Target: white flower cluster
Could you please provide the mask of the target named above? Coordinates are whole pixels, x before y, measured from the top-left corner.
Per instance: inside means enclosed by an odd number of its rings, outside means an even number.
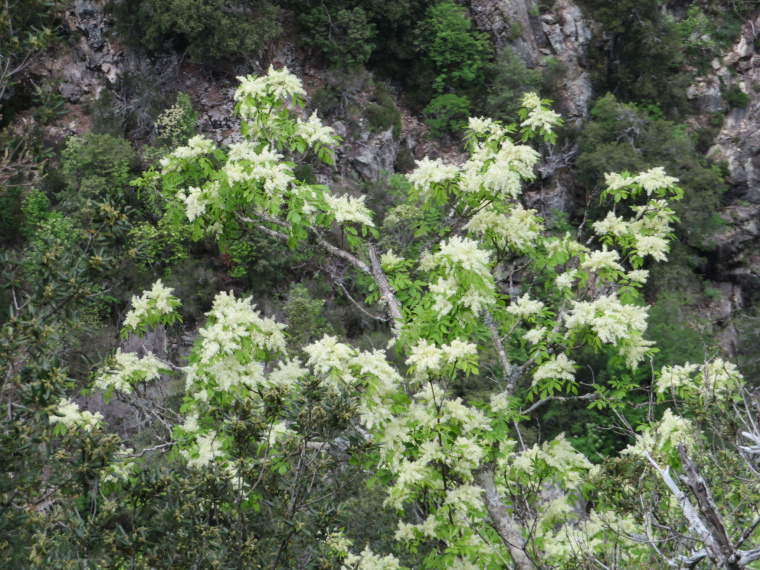
[[[350,361],[355,356],[355,350],[343,343],[338,342],[337,338],[326,334],[323,338],[305,347],[304,351],[310,356],[307,365],[311,367],[316,374],[329,374],[332,370],[342,371],[346,369]]]
[[[440,373],[442,368],[447,364],[451,364],[462,358],[473,357],[477,355],[477,347],[473,344],[456,340],[448,344],[444,344],[440,348],[424,339],[419,339],[416,345],[411,348],[411,352],[406,362],[414,371],[414,379],[422,380]]]
[[[617,344],[620,355],[625,357],[628,366],[634,369],[643,358],[648,349],[652,346],[653,342],[644,340],[642,336],[647,326],[647,308],[642,306],[621,304],[619,298],[614,294],[604,295],[593,301],[575,301],[565,317],[565,324],[569,332],[589,325],[603,343]]]
[[[494,302],[495,286],[489,268],[490,259],[488,252],[479,248],[476,241],[466,238],[454,237],[442,244],[438,252],[434,254],[425,253],[420,262],[420,268],[425,271],[440,269],[443,274],[430,288],[435,303],[433,309],[442,317],[453,309],[454,303],[469,308],[473,313],[478,314]]]
[[[54,424],[59,423],[69,428],[81,428],[88,432],[99,429],[104,415],[97,412],[94,414],[88,411],[80,412],[77,404],[65,398],[59,402],[55,410],[54,414],[49,415],[49,423]]]
[[[614,343],[630,334],[631,331],[643,332],[646,328],[647,309],[636,305],[622,305],[618,297],[614,294],[604,295],[593,301],[574,301],[573,306],[568,312],[565,322],[567,328],[571,330],[586,326],[590,326],[604,343]]]
[[[417,168],[407,177],[423,195],[429,193],[432,185],[458,181],[458,188],[464,193],[476,193],[485,191],[495,197],[506,199],[514,199],[521,193],[521,180],[530,180],[535,177],[533,169],[539,157],[536,151],[525,145],[515,145],[506,135],[505,130],[489,120],[481,119],[470,119],[470,127],[476,135],[487,135],[485,141],[474,141],[469,159],[460,167],[443,163],[440,159],[432,160],[426,158],[417,162]]]
[[[710,362],[700,365],[686,363],[682,366],[667,366],[663,367],[656,381],[657,392],[661,394],[675,392],[679,394],[683,393],[709,399],[719,397],[736,392],[743,383],[743,377],[735,365],[720,358],[716,358]]]
[[[688,447],[692,446],[695,441],[695,428],[690,421],[672,413],[671,409],[666,409],[661,420],[640,435],[636,436],[635,442],[620,453],[627,455],[643,456],[647,452],[654,456],[658,456],[666,450],[673,451],[678,444],[683,444]]]
[[[591,556],[597,556],[601,559],[608,557],[618,561],[627,567],[638,566],[635,562],[641,554],[646,553],[648,547],[645,541],[637,542],[631,537],[643,535],[642,530],[631,514],[621,516],[616,513],[592,511],[588,517],[581,520],[569,513],[565,524],[542,528],[541,539],[545,560],[554,567],[565,566],[575,559],[580,564]]]
[[[662,199],[651,199],[648,204],[632,207],[636,214],[632,221],[627,221],[610,211],[604,219],[594,223],[593,227],[597,235],[610,235],[618,238],[629,235],[633,237],[636,250],[639,256],[643,257],[648,255],[659,261],[665,261],[668,247],[667,235],[671,232],[670,217],[675,213],[668,206],[667,200]],[[655,168],[634,177],[625,178],[618,174],[606,174],[606,180],[610,190],[616,190],[634,183],[640,183],[645,189],[649,195],[659,189],[672,187],[676,183],[677,179],[665,176],[663,168]]]
[[[124,321],[124,327],[135,329],[139,327],[149,317],[167,315],[171,313],[179,304],[177,298],[172,295],[173,289],[164,287],[160,279],[155,282],[150,290],[145,291],[141,297],[132,296],[132,308],[127,314]]]
[[[608,250],[606,244],[602,250],[593,251],[586,254],[581,264],[581,269],[587,269],[594,272],[599,272],[600,270],[609,271],[624,271],[623,266],[618,263],[620,256],[618,252],[614,250]]]
[[[576,269],[572,269],[560,274],[556,277],[555,282],[558,289],[568,289],[572,288],[574,283],[577,278],[578,271]]]
[[[315,111],[305,123],[298,119],[296,124],[297,134],[306,141],[307,144],[312,145],[319,143],[325,145],[331,145],[335,143],[335,134],[333,129],[328,126],[324,126]]]
[[[259,183],[268,197],[279,197],[290,189],[295,179],[292,169],[287,163],[282,160],[284,156],[267,147],[256,153],[252,146],[246,145],[239,145],[234,151],[223,169],[227,182],[231,185],[248,182]]]
[[[114,365],[106,369],[98,378],[94,384],[96,388],[103,390],[113,389],[123,393],[131,393],[135,382],[148,382],[159,378],[162,370],[166,367],[150,351],[142,359],[135,353],[125,353],[117,349]]]
[[[573,382],[575,381],[574,373],[575,365],[574,361],[568,359],[564,353],[559,353],[540,365],[533,373],[533,384],[535,385],[543,380],[550,379],[561,379]]]
[[[528,113],[527,117],[521,124],[521,126],[540,130],[550,131],[558,124],[561,119],[557,113],[543,106],[539,97],[534,93],[526,93],[523,98],[522,102],[522,106],[528,109]]]
[[[504,248],[508,247],[519,252],[525,251],[535,246],[537,240],[544,227],[541,220],[536,214],[536,210],[526,210],[519,203],[510,208],[508,215],[502,214],[491,208],[485,208],[476,213],[465,226],[466,229],[476,234],[484,235],[489,234],[493,236],[498,246]]]
[[[331,212],[335,217],[336,222],[340,223],[349,222],[354,222],[362,224],[366,226],[374,227],[371,211],[366,207],[365,202],[366,195],[358,198],[354,198],[348,195],[336,196],[329,194],[325,194],[324,198]]]
[[[510,465],[513,469],[530,477],[537,471],[550,470],[552,479],[563,481],[566,488],[576,488],[593,467],[586,457],[575,450],[565,437],[563,433],[554,439],[540,445],[536,444],[531,448],[500,460],[498,465],[506,467]]]
[[[610,211],[604,219],[593,223],[592,225],[597,235],[605,235],[610,234],[614,236],[621,236],[629,233],[628,223],[623,218],[616,216],[614,212]]]
[[[415,170],[407,176],[408,180],[419,189],[423,195],[428,193],[432,184],[442,184],[453,180],[459,175],[459,168],[454,165],[446,164],[440,159],[431,160],[426,157],[421,160],[417,161]]]
[[[531,300],[528,293],[527,293],[520,297],[509,305],[506,310],[510,313],[520,318],[526,318],[537,314],[544,308],[544,304],[540,301],[535,300]]]
[[[366,546],[364,550],[358,555],[349,552],[353,542],[341,532],[332,532],[325,540],[326,546],[335,554],[344,559],[340,570],[400,570],[400,565],[398,560],[390,554],[384,557],[376,555]]]
[[[624,177],[617,173],[605,173],[605,180],[608,190],[613,192],[620,189],[633,184],[638,184],[642,186],[649,196],[658,190],[671,188],[678,183],[678,179],[666,175],[663,167],[656,167],[635,176]]]
[[[234,100],[240,102],[240,115],[244,118],[252,118],[261,107],[259,99],[273,96],[277,99],[285,100],[295,95],[304,96],[306,93],[302,86],[301,81],[285,67],[279,71],[270,66],[267,75],[257,77],[249,75],[237,77],[240,84],[234,95]],[[247,97],[254,100],[253,104],[248,104]]]
[[[483,136],[487,136],[491,134],[498,136],[503,136],[504,132],[504,128],[496,123],[491,118],[475,117],[470,117],[468,120],[468,129],[476,135]]]
[[[166,174],[177,169],[177,160],[189,160],[213,152],[216,148],[216,144],[212,141],[201,136],[197,135],[189,139],[186,146],[179,147],[166,157],[160,160],[160,164],[162,167],[162,173]]]
[[[116,461],[110,465],[106,470],[101,472],[101,482],[110,482],[127,481],[131,473],[138,468],[137,462],[128,456],[134,452],[133,448],[126,448],[122,445],[120,451],[115,454]]]
[[[678,183],[678,179],[665,174],[664,168],[660,167],[656,167],[649,170],[636,176],[634,180],[644,188],[649,196],[650,195],[657,190],[671,187]]]
[[[380,260],[381,266],[383,270],[388,271],[392,270],[399,266],[403,261],[404,263],[404,258],[395,255],[391,249],[385,253],[380,256]]]
[[[181,453],[186,460],[189,467],[194,468],[201,468],[207,466],[217,458],[225,456],[222,450],[223,440],[218,436],[217,432],[212,430],[206,434],[196,436],[194,440],[194,445],[189,449],[181,450]]]
[[[210,324],[200,330],[201,347],[201,364],[208,364],[216,357],[233,356],[235,352],[247,347],[272,352],[286,352],[286,343],[283,331],[285,326],[267,318],[262,318],[252,303],[252,298],[236,299],[232,293],[221,292],[215,297],[211,312],[207,313]]]
[[[523,337],[527,341],[532,344],[537,344],[543,340],[546,336],[546,327],[537,327],[539,328],[529,330]]]

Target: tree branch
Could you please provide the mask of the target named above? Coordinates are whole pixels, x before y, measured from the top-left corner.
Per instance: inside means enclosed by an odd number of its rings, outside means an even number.
[[[689,527],[692,532],[696,532],[700,539],[706,547],[707,553],[713,563],[717,564],[717,562],[720,558],[720,548],[707,528],[700,518],[696,510],[687,497],[679,488],[669,473],[669,466],[663,469],[658,465],[647,451],[645,451],[645,457],[652,465],[676,499],[683,513],[689,524]]]
[[[484,492],[483,502],[493,524],[494,528],[511,555],[517,570],[533,570],[536,566],[527,556],[522,536],[519,530],[500,497],[494,483],[494,472],[492,467],[488,466],[475,471],[473,475],[476,483]]]
[[[711,534],[720,549],[720,553],[725,566],[729,570],[738,570],[742,567],[736,562],[740,558],[730,540],[721,516],[713,499],[706,483],[683,445],[679,443],[677,450],[686,474],[681,478],[690,489],[696,498],[701,513]]]
[[[369,244],[369,251],[371,267],[352,254],[338,247],[331,244],[320,235],[316,229],[309,228],[311,234],[317,244],[329,254],[342,258],[361,271],[373,278],[381,294],[382,299],[393,321],[395,329],[400,329],[403,323],[403,317],[401,313],[401,306],[381,267],[374,245]],[[253,224],[256,228],[276,238],[287,242],[290,237],[286,234],[263,226],[257,220],[238,214],[238,220]],[[267,222],[288,229],[289,225],[285,222],[264,214],[256,213],[254,215],[261,221]]]

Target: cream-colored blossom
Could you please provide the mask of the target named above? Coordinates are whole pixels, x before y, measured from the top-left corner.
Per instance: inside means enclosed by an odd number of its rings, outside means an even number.
[[[604,220],[598,221],[592,224],[597,235],[605,235],[610,234],[616,236],[626,235],[629,231],[628,225],[623,218],[617,216],[610,210]]]
[[[574,361],[568,359],[564,352],[553,356],[538,367],[533,374],[533,383],[534,385],[545,379],[561,379],[573,382],[575,381],[574,373],[575,365]]]
[[[153,284],[150,290],[146,290],[140,297],[134,295],[131,302],[132,308],[125,317],[124,326],[128,328],[136,328],[141,325],[150,313],[161,315],[166,315],[172,312],[175,306],[179,304],[178,300],[172,295],[173,289],[164,287],[160,279]]]
[[[666,409],[661,420],[649,429],[637,436],[634,444],[629,446],[620,453],[625,454],[642,455],[646,452],[656,456],[663,452],[667,448],[674,449],[679,443],[691,448],[695,441],[695,428],[690,421],[672,413],[671,409]]]
[[[216,460],[216,458],[223,456],[222,445],[222,441],[215,430],[213,430],[204,435],[197,436],[194,441],[194,445],[191,451],[186,450],[182,450],[181,453],[185,458],[189,467],[194,468],[201,468]]]
[[[560,274],[556,277],[555,282],[558,289],[571,289],[574,283],[577,278],[577,273],[578,273],[576,269],[572,269]]]
[[[524,339],[532,344],[537,344],[542,341],[545,337],[547,331],[547,327],[541,327],[532,329],[523,335]]]
[[[649,274],[649,270],[634,270],[629,272],[626,276],[630,281],[643,284],[647,281]]]
[[[404,258],[395,255],[391,249],[385,253],[380,256],[380,260],[381,266],[383,270],[388,271],[392,270],[404,261]]]
[[[355,198],[345,195],[341,196],[337,196],[326,194],[324,198],[335,217],[336,222],[340,223],[349,222],[356,222],[368,226],[375,227],[371,217],[371,211],[366,207],[365,202],[366,196]]]
[[[329,374],[333,369],[342,372],[347,368],[349,361],[353,358],[355,353],[354,349],[346,344],[338,342],[337,338],[326,334],[323,338],[305,347],[304,350],[309,356],[307,365],[311,367],[316,374]]]
[[[59,403],[55,410],[54,414],[49,415],[49,422],[52,424],[60,423],[69,428],[81,428],[88,432],[95,430],[100,428],[103,417],[99,412],[93,413],[88,411],[80,412],[79,407],[76,403],[63,397]]]
[[[445,182],[453,180],[459,173],[459,169],[457,166],[446,164],[440,159],[431,160],[427,157],[416,162],[416,167],[414,171],[407,176],[410,182],[417,187],[420,191],[424,193],[428,192],[432,184],[441,184]]]
[[[307,144],[312,145],[319,143],[326,145],[330,145],[334,143],[334,131],[331,127],[323,125],[315,110],[306,122],[302,122],[299,118],[296,125],[297,134],[303,138]]]
[[[648,195],[657,190],[674,186],[678,182],[677,178],[671,177],[666,175],[663,167],[657,167],[649,170],[636,176],[635,181],[645,189]]]
[[[614,250],[607,250],[607,246],[603,246],[603,249],[591,252],[586,255],[584,260],[581,264],[581,268],[591,270],[589,271],[610,270],[624,271],[624,269],[618,262],[620,258],[619,253]]]
[[[666,254],[669,248],[667,240],[662,237],[651,235],[639,235],[641,234],[635,236],[636,249],[639,256],[643,257],[650,254],[655,260],[662,261],[667,261],[667,257]]]
[[[489,233],[495,237],[497,244],[501,247],[509,247],[518,251],[523,251],[535,246],[537,240],[544,227],[535,210],[527,210],[517,203],[506,215],[489,208],[485,208],[476,213],[464,227],[474,233],[483,235]]]
[[[544,305],[541,301],[531,300],[529,294],[527,293],[512,302],[507,308],[506,311],[521,318],[524,318],[538,314],[544,307]]]
[[[106,369],[98,378],[95,383],[95,387],[102,390],[112,389],[124,393],[131,393],[135,382],[139,381],[148,382],[159,378],[161,371],[166,366],[149,351],[142,359],[135,353],[125,353],[117,349],[114,364]]]
[[[621,189],[637,181],[634,177],[629,177],[625,178],[617,173],[605,173],[605,182],[608,188],[608,190],[613,192],[617,190]]]

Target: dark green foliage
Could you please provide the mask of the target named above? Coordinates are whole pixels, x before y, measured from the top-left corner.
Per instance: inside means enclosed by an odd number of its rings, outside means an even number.
[[[236,240],[228,241],[223,251],[223,258],[228,268],[229,275],[237,279],[246,289],[251,290],[258,294],[263,294],[269,291],[272,287],[288,277],[287,270],[294,265],[309,258],[308,253],[289,250],[283,243],[265,234],[254,231]]]
[[[287,316],[288,332],[291,344],[300,348],[319,339],[325,334],[334,334],[332,328],[326,321],[322,314],[325,301],[321,299],[312,299],[308,289],[302,284],[294,284],[290,288],[284,308]]]
[[[662,165],[669,175],[677,177],[685,193],[684,200],[676,204],[675,208],[681,221],[677,231],[683,240],[696,247],[705,247],[704,238],[716,228],[714,216],[720,206],[721,197],[726,187],[718,168],[710,164],[696,152],[694,140],[684,126],[653,116],[651,112],[636,106],[618,102],[614,96],[608,95],[599,100],[591,111],[592,119],[580,136],[580,154],[577,161],[580,176],[590,193],[603,185],[603,174],[609,172],[638,172]]]
[[[156,121],[155,130],[156,139],[155,146],[161,146],[173,149],[186,144],[188,140],[196,134],[196,124],[198,116],[193,107],[188,95],[180,92],[177,96],[175,104],[164,112]]]
[[[598,92],[612,92],[624,101],[654,101],[666,109],[669,116],[677,116],[689,110],[685,94],[689,81],[687,74],[682,71],[683,57],[681,37],[674,20],[663,16],[659,0],[623,0],[615,3],[604,0],[584,0],[583,4],[589,11],[591,18],[599,24],[598,32],[604,35],[594,43],[599,47],[589,53],[595,75]]]
[[[385,131],[392,127],[394,139],[400,137],[402,125],[401,120],[401,113],[395,103],[386,83],[382,82],[378,82],[375,87],[374,98],[375,102],[369,102],[366,108],[368,122],[372,130],[377,131]]]
[[[78,190],[84,182],[91,179],[101,179],[105,185],[120,188],[127,185],[131,177],[130,171],[134,164],[135,156],[130,144],[123,139],[107,135],[88,134],[81,138],[73,137],[67,141],[66,147],[62,153],[62,164],[64,176],[69,186]]]
[[[462,89],[482,84],[484,76],[490,65],[492,54],[487,35],[473,30],[473,26],[464,9],[448,0],[430,6],[425,18],[420,24],[417,31],[418,37],[416,44],[427,59],[431,62],[436,74],[432,87],[435,94],[442,95],[446,87]]]
[[[24,220],[21,210],[21,205],[23,197],[23,189],[19,187],[11,187],[0,193],[0,243],[7,244],[18,240],[23,236],[21,228]]]
[[[750,102],[750,96],[740,90],[738,86],[733,86],[723,94],[730,108],[746,108]]]
[[[376,33],[376,29],[363,8],[357,7],[350,9],[337,9],[331,13],[322,5],[315,8],[301,16],[301,24],[311,31],[302,39],[306,45],[318,48],[322,51],[330,65],[342,68],[365,64],[369,59],[375,47],[374,40]]]
[[[657,370],[666,365],[681,365],[687,362],[701,362],[710,357],[711,343],[706,326],[695,309],[696,297],[683,290],[672,290],[668,291],[663,288],[655,303],[650,309],[647,333],[647,337],[656,342],[659,350],[654,359],[654,368]]]
[[[493,70],[493,78],[489,86],[488,94],[484,108],[485,113],[490,117],[509,123],[516,120],[520,100],[524,92],[538,91],[542,84],[542,74],[534,69],[529,69],[510,48],[505,48],[497,55]]]
[[[430,135],[436,137],[456,133],[462,130],[467,124],[468,117],[471,115],[472,105],[469,99],[465,96],[460,96],[453,94],[445,94],[437,97],[431,101],[429,105],[425,108],[424,112],[427,117],[426,122],[430,130]]]
[[[193,59],[199,61],[209,61],[256,53],[268,42],[279,36],[281,29],[276,17],[278,10],[269,0],[113,0],[112,7],[117,15],[121,31],[135,43],[152,50],[162,50],[171,44],[178,52],[185,52]]]

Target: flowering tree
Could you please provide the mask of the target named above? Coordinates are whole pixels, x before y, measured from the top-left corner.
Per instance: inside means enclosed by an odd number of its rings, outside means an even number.
[[[396,349],[404,354],[408,368],[402,375],[379,349],[368,353],[328,336],[305,347],[306,362],[288,354],[286,327],[257,313],[251,300],[220,292],[184,367],[119,352],[96,384],[105,391],[128,394],[169,368],[186,379],[181,417],[164,414],[166,446],[175,446],[193,470],[215,469],[236,488],[236,509],[255,513],[266,503],[266,483],[274,472],[288,482],[283,517],[288,525],[276,536],[269,565],[285,565],[291,543],[309,523],[309,507],[327,494],[319,465],[349,460],[372,472],[387,490],[386,506],[400,515],[395,537],[411,549],[426,548],[425,568],[639,567],[662,563],[676,567],[706,558],[741,567],[760,555],[739,549],[752,533],[740,540],[728,538],[752,521],[736,516],[724,523],[690,454],[707,429],[669,410],[645,426],[628,426],[620,411],[635,384],[623,378],[579,390],[573,354],[581,347],[611,348],[619,365],[635,370],[655,349],[644,337],[648,314],[639,292],[649,276],[644,262],[666,260],[674,215],[667,202],[682,197],[675,180],[657,168],[638,174],[609,174],[603,198],[614,203],[601,221],[587,221],[578,236],[553,234],[520,200],[523,183],[532,180],[540,154],[526,143],[536,138],[550,144],[560,118],[532,93],[524,96],[519,127],[471,118],[466,138],[470,158],[458,165],[424,158],[410,176],[412,202],[422,209],[444,207],[451,212],[421,259],[407,259],[391,251],[379,252],[372,240],[379,235],[363,199],[337,195],[325,186],[298,181],[294,166],[310,156],[330,165],[336,136],[313,115],[305,121],[297,115],[306,92],[288,70],[270,70],[268,76],[243,78],[235,95],[243,140],[224,149],[196,136],[137,181],[141,187],[161,191],[173,224],[190,224],[194,236],[213,235],[223,244],[251,226],[295,247],[305,240],[370,277],[367,303],[381,302],[392,325]],[[562,436],[527,447],[520,424],[552,400],[581,399],[617,412],[630,435],[641,432],[618,460],[633,473],[654,475],[638,496],[652,493],[645,509],[631,508],[626,490],[604,489],[609,475],[581,454]],[[750,441],[760,442],[740,377],[732,366],[717,360],[702,367],[667,368],[658,375],[656,394],[680,403],[676,410],[699,403],[741,409]],[[397,560],[355,547],[323,517],[316,529],[322,555],[337,557],[345,568],[399,568]],[[160,282],[134,301],[123,332],[141,334],[150,326],[175,320],[178,301]],[[467,402],[450,394],[456,378],[479,373],[487,350],[497,355],[500,369],[489,401]],[[702,519],[663,465],[682,467],[700,505]],[[63,403],[60,421],[90,429],[99,419],[77,415]],[[329,237],[336,225],[348,247],[337,246]],[[652,521],[664,512],[671,524],[657,526]],[[671,489],[675,502],[661,491]]]

